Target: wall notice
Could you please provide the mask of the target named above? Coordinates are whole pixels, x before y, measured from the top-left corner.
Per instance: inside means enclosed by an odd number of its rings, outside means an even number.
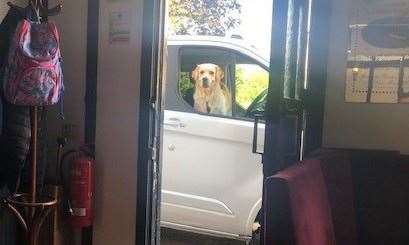
[[[124,9],[120,9],[112,10],[109,15],[109,41],[111,45],[124,44],[129,44],[131,36],[131,13],[129,9],[123,8]]]

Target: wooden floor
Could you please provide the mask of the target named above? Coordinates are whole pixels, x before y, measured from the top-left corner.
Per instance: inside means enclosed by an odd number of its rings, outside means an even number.
[[[216,238],[203,235],[189,233],[168,229],[161,229],[161,245],[245,245],[245,242],[238,241],[226,239]]]

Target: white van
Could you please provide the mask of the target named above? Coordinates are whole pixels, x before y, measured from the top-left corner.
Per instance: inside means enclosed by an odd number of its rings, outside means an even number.
[[[268,59],[257,53],[257,51],[235,39],[231,40],[209,37],[187,37],[183,36],[168,39],[167,79],[165,81],[165,101],[163,146],[161,224],[164,227],[199,233],[244,240],[248,240],[252,237],[253,228],[261,207],[263,178],[261,156],[255,152],[263,150],[264,132],[264,125],[259,123],[257,137],[254,137],[254,116],[264,112],[268,85]],[[194,88],[191,78],[191,73],[197,65],[210,62],[221,67],[225,74],[225,82],[231,93],[233,99],[232,116],[227,116],[198,113],[193,108],[192,96]]]

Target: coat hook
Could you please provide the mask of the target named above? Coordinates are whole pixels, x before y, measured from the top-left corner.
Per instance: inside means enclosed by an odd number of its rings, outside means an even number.
[[[21,7],[11,2],[7,2],[7,5],[11,8],[13,8],[19,11],[20,12],[24,10],[24,7]]]
[[[53,16],[57,15],[61,12],[63,7],[62,3],[59,3],[59,4],[52,8],[48,9],[47,9],[42,6],[41,8],[46,11],[48,16]]]
[[[40,12],[45,12],[47,16],[53,16],[57,15],[62,11],[63,5],[64,4],[60,3],[54,7],[50,9],[48,9],[44,8],[42,3],[41,0],[38,6],[39,6],[39,8],[35,7],[37,6],[36,0],[30,0],[29,3],[30,4],[32,5],[34,9],[40,9]],[[21,7],[11,2],[7,2],[8,6],[17,10],[22,13],[24,12],[25,8],[23,7]]]
[[[52,11],[57,11],[58,8],[58,11],[62,11],[61,10],[63,6],[62,2],[61,2],[54,7],[50,9],[48,9],[49,11],[54,10]],[[44,5],[44,1],[39,0],[39,6],[43,9],[45,9],[49,7]]]

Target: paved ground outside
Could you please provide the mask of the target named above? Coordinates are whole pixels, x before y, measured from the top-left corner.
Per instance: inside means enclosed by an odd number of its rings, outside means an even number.
[[[228,239],[216,238],[208,236],[197,234],[190,233],[163,228],[161,231],[161,245],[245,245],[245,242],[237,241]]]

